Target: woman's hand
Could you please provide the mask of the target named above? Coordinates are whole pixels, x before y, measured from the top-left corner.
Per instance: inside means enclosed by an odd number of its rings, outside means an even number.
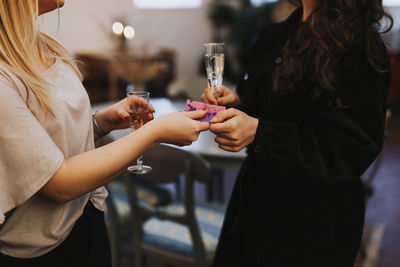
[[[129,113],[129,109],[128,102],[126,98],[125,98],[118,102],[114,104],[107,108],[96,113],[96,120],[100,128],[107,132],[118,129],[122,129],[130,127],[130,123],[132,119]],[[154,118],[153,113],[155,111],[152,105],[144,101],[144,105],[148,105],[148,122]]]
[[[227,151],[237,152],[241,150],[245,147],[252,143],[255,137],[256,132],[258,125],[258,119],[249,116],[245,113],[239,110],[232,108],[226,110],[220,111],[211,121],[210,131],[217,135],[216,136],[215,140],[219,147]]]
[[[219,97],[217,100],[214,95],[213,88],[206,88],[203,93],[201,97],[202,101],[209,104],[220,105],[227,106],[225,105],[231,106],[235,106],[239,105],[241,101],[240,100],[239,96],[234,92],[228,88],[222,85],[219,91]]]
[[[180,146],[184,146],[189,145],[193,142],[196,141],[201,131],[209,130],[209,123],[196,121],[195,119],[201,118],[207,114],[207,110],[196,110],[198,111],[184,112],[177,112],[164,115],[148,123],[144,127],[154,127],[154,130],[157,131],[157,141],[161,143],[168,143]]]

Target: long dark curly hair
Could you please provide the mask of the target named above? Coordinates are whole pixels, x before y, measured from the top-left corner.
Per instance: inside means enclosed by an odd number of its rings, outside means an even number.
[[[283,64],[277,69],[274,82],[274,88],[283,92],[294,92],[300,90],[306,91],[312,89],[311,93],[314,99],[321,102],[330,107],[339,108],[344,106],[341,100],[340,83],[343,79],[341,69],[345,68],[346,64],[350,64],[348,59],[355,53],[366,58],[371,66],[378,72],[383,72],[391,70],[388,66],[384,66],[381,57],[382,40],[379,35],[387,32],[392,28],[393,18],[383,9],[382,0],[317,0],[313,11],[304,23],[302,23],[292,41],[287,44],[284,50]],[[301,0],[290,0],[293,4],[301,6]]]

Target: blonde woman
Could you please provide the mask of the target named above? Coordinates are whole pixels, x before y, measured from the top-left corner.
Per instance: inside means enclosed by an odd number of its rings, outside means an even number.
[[[104,204],[107,193],[103,186],[117,176],[131,162],[146,150],[160,142],[186,146],[197,139],[199,132],[208,129],[208,123],[198,122],[192,119],[204,116],[206,111],[172,113],[151,121],[135,132],[102,148],[94,149],[94,139],[111,130],[128,127],[129,116],[124,100],[98,113],[92,118],[89,99],[79,79],[79,71],[62,46],[50,37],[38,31],[37,16],[65,5],[63,0],[0,0],[0,123],[0,214],[0,266],[110,266],[111,261],[103,214]],[[148,119],[152,119],[151,111]]]

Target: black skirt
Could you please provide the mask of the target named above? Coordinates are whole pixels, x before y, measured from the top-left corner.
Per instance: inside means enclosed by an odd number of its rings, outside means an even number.
[[[104,213],[94,207],[90,200],[86,206],[82,215],[77,221],[68,237],[57,247],[51,251],[39,257],[28,259],[16,258],[0,254],[0,267],[68,267],[111,267],[111,254],[107,231],[104,220]]]

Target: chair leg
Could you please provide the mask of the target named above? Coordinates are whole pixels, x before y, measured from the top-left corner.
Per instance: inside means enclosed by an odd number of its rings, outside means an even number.
[[[137,223],[140,223],[138,222],[134,222],[133,225],[133,244],[132,242],[133,248],[134,266],[135,267],[143,267],[145,266],[143,260],[142,255],[140,252],[140,233],[141,232],[137,231]]]
[[[147,266],[146,261],[143,256],[144,255],[141,255],[140,251],[136,246],[137,242],[135,245],[134,243],[134,251],[133,249],[134,255],[134,267],[142,267]]]

